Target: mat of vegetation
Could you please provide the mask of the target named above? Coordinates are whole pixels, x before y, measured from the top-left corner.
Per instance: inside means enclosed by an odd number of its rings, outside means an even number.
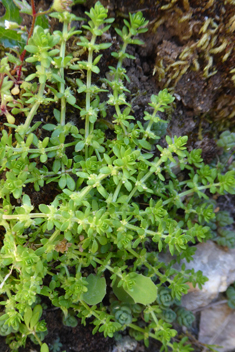
[[[171,266],[182,259],[191,260],[196,249],[194,244],[211,239],[223,246],[231,247],[235,246],[235,234],[227,229],[234,214],[233,202],[235,191],[234,134],[231,125],[234,116],[232,104],[227,104],[226,114],[211,125],[213,116],[210,103],[221,91],[215,87],[234,90],[232,68],[228,66],[227,72],[232,80],[219,83],[212,78],[218,76],[211,57],[226,50],[222,61],[230,60],[233,54],[227,37],[220,43],[219,35],[211,42],[214,33],[221,33],[212,20],[208,20],[196,34],[204,33],[204,39],[195,46],[175,45],[170,37],[157,41],[151,50],[151,34],[162,25],[167,30],[168,17],[177,2],[157,4],[162,19],[152,18],[152,7],[138,11],[139,5],[126,17],[125,6],[121,6],[114,22],[116,3],[103,4],[97,2],[89,6],[82,1],[55,0],[48,10],[48,4],[15,0],[1,2],[4,6],[1,19],[5,27],[0,32],[2,45],[0,75],[1,115],[0,165],[1,169],[0,190],[1,203],[0,212],[1,237],[0,266],[0,335],[5,337],[11,351],[35,350],[39,351],[108,351],[114,343],[110,338],[119,339],[126,334],[150,347],[165,351],[195,351],[180,327],[196,328],[195,315],[181,306],[181,297],[188,292],[189,284],[201,286],[208,280],[201,271],[187,270],[183,264],[179,272]],[[183,8],[187,15],[177,10],[183,19],[180,23],[189,23],[193,15],[189,2],[185,0]],[[159,259],[158,252],[170,252],[172,260],[168,265]],[[231,200],[227,210],[221,207],[225,199]],[[232,16],[227,31],[233,37]],[[174,63],[166,60],[165,53],[174,57]],[[233,4],[225,0],[224,7],[229,9]],[[220,135],[217,130],[231,127]],[[216,6],[212,0],[208,11]]]

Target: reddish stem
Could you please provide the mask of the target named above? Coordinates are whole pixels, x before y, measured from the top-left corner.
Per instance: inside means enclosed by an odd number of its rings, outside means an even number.
[[[32,36],[34,28],[37,15],[35,5],[34,0],[31,0],[32,14],[33,20],[32,18],[32,23],[29,34],[28,36],[26,45],[27,45],[30,37]],[[20,80],[22,68],[24,59],[26,52],[25,48],[20,56],[20,59],[22,63],[19,67],[18,71],[18,75],[17,80],[18,81]]]
[[[0,76],[0,91],[3,83],[4,78],[4,74],[1,73]]]

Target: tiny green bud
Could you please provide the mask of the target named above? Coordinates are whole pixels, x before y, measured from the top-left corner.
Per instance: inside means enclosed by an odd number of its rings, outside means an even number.
[[[20,26],[19,24],[15,22],[11,22],[7,20],[5,20],[5,27],[6,31],[8,29],[13,30],[19,28]]]
[[[8,123],[13,124],[15,123],[15,118],[8,112],[5,113]]]
[[[52,7],[52,9],[58,12],[70,11],[71,9],[71,5],[72,7],[73,1],[71,0],[54,0]]]

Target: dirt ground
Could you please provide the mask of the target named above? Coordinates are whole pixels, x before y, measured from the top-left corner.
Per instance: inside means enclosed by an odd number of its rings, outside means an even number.
[[[131,92],[127,98],[132,102],[135,117],[141,120],[150,100],[151,94],[156,94],[165,87],[169,88],[175,96],[174,109],[166,116],[169,120],[167,133],[172,136],[189,135],[188,148],[202,148],[205,162],[210,162],[219,151],[215,142],[220,132],[228,128],[234,132],[235,112],[235,76],[230,72],[235,66],[235,34],[234,5],[230,5],[229,1],[215,0],[208,1],[198,0],[160,0],[156,1],[144,0],[101,0],[102,4],[109,9],[109,15],[116,18],[116,22],[119,26],[128,13],[140,10],[149,21],[148,30],[141,38],[146,44],[142,47],[129,47],[128,52],[135,56],[136,60],[126,60],[124,64],[131,82],[126,85]],[[61,314],[59,310],[48,307],[43,316],[47,323],[49,333],[44,341],[52,345],[58,337],[63,345],[60,351],[73,352],[111,352],[115,343],[112,339],[104,338],[102,334],[92,335],[92,324],[84,327],[80,324],[75,328],[63,327],[61,320]],[[110,31],[110,35],[113,45],[101,60],[101,77],[104,77],[107,66],[114,64],[114,59],[109,55],[119,44],[114,31]],[[160,347],[157,342],[151,341],[150,346],[147,350],[140,341],[137,345],[135,352],[158,352]],[[94,5],[95,0],[88,0],[85,5],[76,5],[73,12],[77,15],[84,17],[84,12]],[[200,346],[196,341],[198,330],[198,318],[190,333],[192,342],[196,351],[202,350]],[[21,348],[20,352],[38,351],[39,347],[28,342],[25,349]],[[47,9],[52,1],[42,0],[37,3],[38,8]],[[8,347],[0,336],[0,352],[9,352]],[[30,18],[24,17],[25,24],[30,24]],[[41,199],[35,199],[35,204],[40,203]],[[45,190],[44,197],[49,192]]]

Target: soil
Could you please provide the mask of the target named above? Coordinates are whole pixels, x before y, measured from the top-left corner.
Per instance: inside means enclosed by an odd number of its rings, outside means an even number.
[[[136,57],[136,60],[125,60],[124,65],[130,80],[127,87],[131,92],[127,98],[132,102],[135,118],[141,120],[150,100],[151,94],[156,94],[165,87],[171,90],[175,97],[174,109],[168,112],[168,134],[172,136],[189,135],[188,148],[202,148],[205,162],[210,162],[218,151],[215,141],[219,137],[219,132],[229,128],[234,132],[235,112],[235,87],[231,71],[235,66],[235,27],[232,16],[232,6],[228,1],[225,6],[223,1],[183,0],[170,1],[166,0],[151,1],[147,0],[101,0],[101,3],[109,9],[109,15],[116,18],[117,24],[121,24],[128,13],[140,10],[149,21],[148,32],[140,37],[146,43],[141,47],[131,46],[128,52]],[[92,335],[93,325],[82,326],[80,322],[76,328],[63,327],[60,311],[49,306],[44,312],[49,332],[44,341],[51,346],[58,337],[63,345],[60,351],[83,352],[111,352],[115,343],[114,339],[105,338],[99,333]],[[101,77],[105,77],[106,67],[115,63],[114,59],[109,55],[119,44],[114,31],[109,33],[114,45],[105,54],[101,61]],[[198,323],[198,318],[190,331],[190,339],[195,351],[203,350],[197,341]],[[135,352],[158,352],[160,347],[156,341],[150,341],[150,348],[145,348],[142,342],[138,342]],[[50,197],[51,190],[45,188],[40,196],[32,190],[28,190],[35,206],[39,205],[43,197]],[[84,12],[94,5],[95,0],[89,0],[83,5],[76,5],[73,11],[78,16],[85,17]],[[202,36],[202,27],[206,21],[209,23],[205,32],[210,36],[208,45],[197,46],[198,42]],[[28,341],[25,348],[21,348],[19,352],[40,351],[37,346]],[[41,0],[36,2],[37,8],[46,9],[50,6],[51,1]],[[9,348],[4,343],[4,338],[0,337],[0,352],[8,352]],[[213,49],[223,44],[227,43],[222,51],[213,53]],[[24,25],[30,26],[31,20],[29,16],[24,16]],[[226,210],[231,208],[231,201],[226,201]],[[211,56],[214,64],[207,68]],[[182,54],[185,49],[188,53],[185,59]],[[225,53],[230,55],[224,60]],[[210,43],[214,37],[215,44]],[[225,201],[221,197],[220,204]],[[52,21],[51,26],[57,25]],[[175,67],[179,67],[177,73]],[[232,207],[233,216],[235,211]]]

